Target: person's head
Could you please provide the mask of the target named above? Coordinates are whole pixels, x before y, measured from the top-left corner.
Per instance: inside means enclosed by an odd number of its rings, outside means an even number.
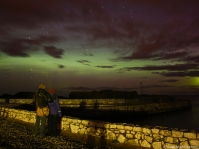
[[[40,84],[39,87],[39,89],[45,89],[45,85],[44,84]]]
[[[50,94],[55,94],[55,92],[56,92],[54,88],[50,88],[49,91]]]

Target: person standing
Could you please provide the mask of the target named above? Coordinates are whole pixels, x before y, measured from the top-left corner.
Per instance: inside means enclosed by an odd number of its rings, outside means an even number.
[[[48,103],[50,109],[50,113],[48,117],[48,135],[50,136],[57,137],[59,134],[57,127],[57,126],[59,122],[60,119],[61,121],[62,114],[59,101],[58,97],[54,88],[50,88],[52,89],[49,89],[49,92],[51,96],[53,101],[52,103]]]
[[[48,102],[52,102],[52,99],[49,93],[45,90],[46,86],[44,84],[40,84],[39,87],[38,91],[34,94],[33,98],[33,102],[35,106],[36,110],[36,112],[38,107],[41,108],[48,107]],[[47,120],[47,116],[46,115],[42,116],[39,116],[37,112],[36,113],[36,121],[34,126],[33,135],[35,136],[40,135],[40,137],[44,138],[45,136],[45,129]],[[40,124],[41,121],[41,126]]]

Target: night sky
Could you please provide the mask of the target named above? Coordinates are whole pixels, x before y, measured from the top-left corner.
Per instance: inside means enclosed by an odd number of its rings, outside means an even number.
[[[171,95],[178,94],[199,94],[199,0],[93,0],[0,0],[0,7],[0,95],[5,94],[14,94],[21,91],[37,91],[39,84],[43,82],[48,90],[51,86],[57,90],[57,94],[66,96],[72,91],[97,91],[104,90],[137,91],[138,94],[167,94]]]

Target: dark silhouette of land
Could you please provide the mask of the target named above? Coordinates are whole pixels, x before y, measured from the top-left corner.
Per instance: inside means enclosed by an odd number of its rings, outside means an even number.
[[[36,92],[19,92],[13,95],[9,94],[4,94],[1,96],[0,97],[0,98],[9,99],[33,99],[33,97],[35,93]],[[63,96],[59,96],[60,99],[67,99],[68,97]]]
[[[69,95],[69,99],[119,99],[123,98],[128,99],[132,99],[138,96],[137,92],[135,91],[127,92],[129,91],[121,91],[105,90],[101,90],[103,91],[99,91],[83,92],[71,92]]]

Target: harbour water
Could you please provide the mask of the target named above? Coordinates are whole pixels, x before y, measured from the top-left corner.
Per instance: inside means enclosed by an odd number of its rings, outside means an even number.
[[[199,131],[199,96],[191,96],[185,95],[187,96],[182,95],[184,96],[175,96],[175,99],[186,100],[191,100],[192,104],[192,108],[190,109],[183,110],[179,111],[175,111],[171,112],[158,114],[146,116],[147,117],[142,117],[142,119],[139,119],[135,121],[132,122],[135,124],[141,125],[156,126],[161,126],[171,128],[176,128],[183,129],[194,130]]]

